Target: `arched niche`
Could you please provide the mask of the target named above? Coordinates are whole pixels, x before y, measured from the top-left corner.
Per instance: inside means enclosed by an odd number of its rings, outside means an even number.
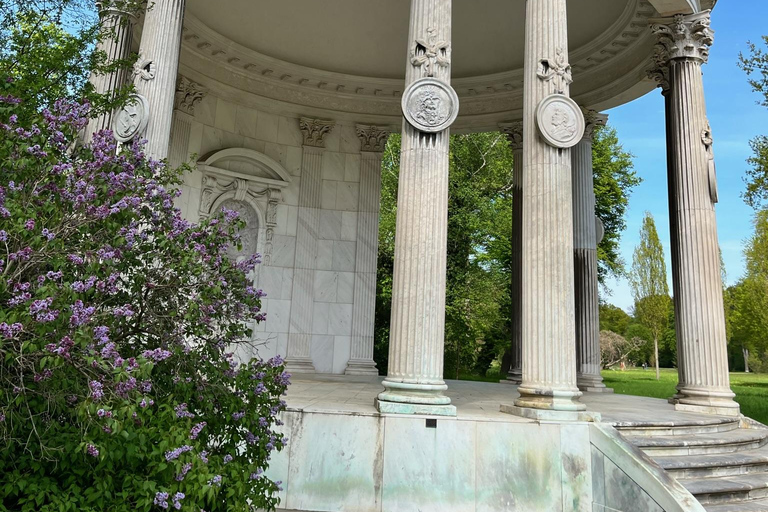
[[[249,237],[249,250],[262,254],[264,264],[269,266],[271,258],[272,241],[277,223],[277,205],[282,201],[282,190],[290,184],[291,176],[281,164],[262,153],[245,148],[229,148],[212,152],[197,161],[197,166],[202,174],[202,186],[199,213],[201,220],[220,210],[222,206],[232,206],[243,205],[240,213],[245,215],[246,227],[242,235]],[[246,256],[245,249],[238,254],[232,256]]]

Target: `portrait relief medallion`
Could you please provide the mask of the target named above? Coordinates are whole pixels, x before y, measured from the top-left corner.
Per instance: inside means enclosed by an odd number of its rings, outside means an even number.
[[[583,137],[585,129],[585,122],[583,113],[574,100],[561,94],[553,94],[541,101],[536,112],[536,120],[539,131],[547,143],[554,147],[564,149],[575,146]]]
[[[455,120],[458,114],[459,102],[457,94],[448,84],[433,78],[424,78],[414,82],[406,89],[402,99],[402,109],[405,118],[412,126],[423,132],[434,133],[442,131],[449,127]]]
[[[127,142],[131,140],[143,131],[146,127],[149,115],[149,105],[147,100],[144,96],[137,94],[131,94],[124,105],[118,109],[114,116],[112,128],[115,139],[121,142]]]

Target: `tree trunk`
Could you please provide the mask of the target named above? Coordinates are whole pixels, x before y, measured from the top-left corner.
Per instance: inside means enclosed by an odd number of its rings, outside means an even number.
[[[742,348],[743,355],[745,367],[745,373],[750,373],[748,360],[749,356],[749,349],[745,348]]]
[[[657,380],[660,380],[659,358],[658,343],[658,336],[654,336],[654,355],[655,359],[656,377]]]

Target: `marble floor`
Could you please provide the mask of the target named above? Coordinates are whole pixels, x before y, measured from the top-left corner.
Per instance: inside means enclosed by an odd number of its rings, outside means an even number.
[[[292,377],[286,400],[289,410],[298,411],[361,415],[379,415],[373,403],[377,395],[384,387],[380,384],[384,377],[363,377],[322,374],[297,374]],[[609,393],[585,393],[581,399],[589,411],[600,413],[603,422],[613,424],[640,424],[644,423],[665,424],[695,423],[712,419],[714,416],[678,411],[665,400]],[[512,384],[447,380],[448,389],[446,393],[457,408],[457,420],[474,420],[529,423],[533,420],[502,413],[499,409],[501,404],[512,404],[518,395],[516,386]]]

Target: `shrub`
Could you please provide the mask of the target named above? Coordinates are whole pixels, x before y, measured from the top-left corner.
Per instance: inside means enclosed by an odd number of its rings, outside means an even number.
[[[238,214],[227,211],[198,225],[187,223],[173,204],[181,174],[145,157],[139,143],[118,151],[109,131],[98,134],[91,147],[72,147],[78,131],[86,124],[87,106],[63,100],[27,124],[18,120],[12,82],[6,82],[0,102],[0,449],[0,509],[30,511],[147,511],[151,510],[236,511],[276,507],[279,484],[262,475],[272,451],[282,449],[287,441],[276,429],[288,378],[281,359],[240,361],[229,351],[250,342],[250,323],[264,319],[259,310],[262,293],[250,286],[257,256],[233,263],[226,255],[227,246],[237,244]]]

